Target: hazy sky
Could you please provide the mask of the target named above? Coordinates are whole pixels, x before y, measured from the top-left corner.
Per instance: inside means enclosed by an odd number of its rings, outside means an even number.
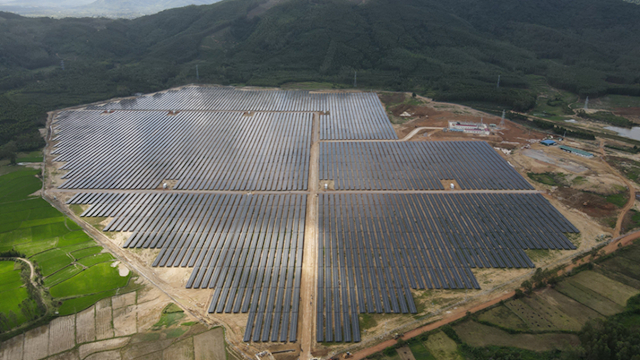
[[[5,4],[27,6],[44,6],[49,7],[70,6],[74,6],[85,5],[93,2],[96,0],[0,0],[0,4]]]

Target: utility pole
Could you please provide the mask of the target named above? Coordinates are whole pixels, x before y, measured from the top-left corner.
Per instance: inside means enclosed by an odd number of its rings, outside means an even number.
[[[196,76],[198,82],[199,80],[199,69],[197,64],[196,66]]]
[[[501,75],[499,75],[498,77],[497,86],[498,90],[500,86],[500,79]]]
[[[589,98],[587,95],[584,106],[584,110],[588,110],[588,106]]]
[[[64,60],[61,60],[61,68],[64,72],[65,69]]]
[[[357,71],[355,71],[354,74],[354,88],[358,87],[357,86]]]

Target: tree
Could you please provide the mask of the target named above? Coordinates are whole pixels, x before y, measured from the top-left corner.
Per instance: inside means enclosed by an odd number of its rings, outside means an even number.
[[[7,317],[4,313],[0,312],[0,333],[3,332],[7,331],[12,327],[9,325],[9,321]]]
[[[5,159],[9,159],[11,164],[11,165],[15,165],[16,163],[18,148],[15,142],[11,141],[4,145],[5,146],[0,147],[0,157]]]
[[[527,280],[520,284],[522,285],[520,286],[526,290],[524,291],[527,295],[531,293],[533,289],[533,285],[531,281]]]

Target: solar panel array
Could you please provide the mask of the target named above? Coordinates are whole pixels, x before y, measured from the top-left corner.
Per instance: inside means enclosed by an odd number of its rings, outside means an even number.
[[[328,142],[320,143],[320,180],[334,180],[335,190],[444,190],[441,180],[456,180],[462,190],[502,190],[506,189],[527,190],[534,188],[516,171],[486,142],[447,141],[443,142]]]
[[[563,233],[579,231],[539,194],[453,194],[323,194],[319,196],[318,274],[316,341],[360,341],[357,313],[415,313],[416,309],[410,289],[441,289],[480,288],[470,268],[499,267],[535,267],[523,249],[576,249]]]
[[[149,111],[121,111],[106,115],[96,111],[76,111],[61,114],[56,123],[56,138],[55,161],[67,162],[61,169],[70,171],[62,177],[67,180],[60,188],[73,189],[157,189],[166,180],[177,180],[174,189],[198,190],[306,190],[308,185],[312,115],[299,113],[256,113],[250,117],[238,112],[180,112],[176,115],[169,115],[165,112]]]
[[[250,313],[244,337],[244,341],[296,341],[306,207],[307,195],[240,195],[168,193],[151,193],[78,193],[66,203],[73,204],[92,204],[81,216],[114,218],[103,231],[124,231],[133,233],[123,246],[131,248],[161,248],[160,252],[152,266],[194,267],[186,288],[215,289],[209,309],[211,313]]]
[[[317,93],[306,91],[288,90],[240,90],[230,87],[186,87],[181,89],[113,102],[102,105],[93,105],[86,108],[93,110],[194,110],[221,111],[256,111],[279,112],[329,112],[320,117],[320,139],[370,140],[377,139],[398,139],[390,123],[385,110],[375,93]]]

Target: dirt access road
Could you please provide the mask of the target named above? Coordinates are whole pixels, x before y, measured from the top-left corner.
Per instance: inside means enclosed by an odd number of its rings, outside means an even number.
[[[300,359],[312,359],[311,350],[314,345],[315,313],[315,300],[314,296],[317,285],[317,254],[318,250],[317,237],[317,192],[319,185],[319,113],[315,113],[313,120],[312,141],[308,188],[309,192],[307,204],[303,258],[302,275],[301,304],[302,311],[298,328],[301,334],[300,340],[301,350]]]
[[[601,159],[607,168],[609,168],[612,173],[617,175],[627,186],[629,190],[629,199],[626,205],[622,209],[618,217],[614,231],[613,237],[619,237],[621,233],[622,229],[622,223],[628,211],[632,209],[635,203],[635,196],[636,194],[634,184],[630,181],[622,174],[616,169],[606,162],[605,158],[606,154],[604,146],[605,142],[603,139],[599,139],[600,145],[600,150],[602,157]]]

